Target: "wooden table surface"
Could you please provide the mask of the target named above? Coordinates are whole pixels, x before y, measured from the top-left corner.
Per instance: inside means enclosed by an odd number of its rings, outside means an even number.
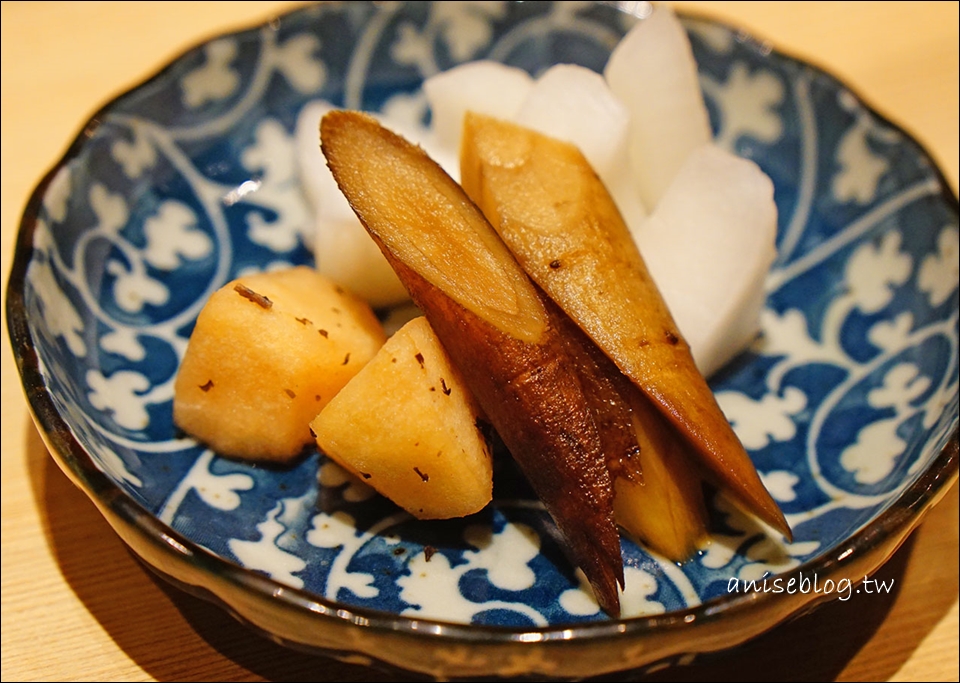
[[[28,414],[3,319],[2,348],[2,680],[401,680],[361,667],[294,653],[246,630],[216,607],[184,595],[157,580],[137,562],[83,494],[68,481],[49,456]],[[2,2],[2,269],[4,298],[20,214],[36,182],[54,164],[88,116],[104,102],[133,85],[186,48],[212,35],[258,22],[292,5],[288,2],[66,3]],[[711,680],[958,680],[958,498],[956,485],[877,577],[895,580],[895,591],[888,596],[830,604],[708,664],[657,675],[660,680],[686,677]],[[809,60],[841,78],[874,107],[913,134],[939,162],[956,195],[958,169],[958,3],[677,2],[742,27],[784,51]]]

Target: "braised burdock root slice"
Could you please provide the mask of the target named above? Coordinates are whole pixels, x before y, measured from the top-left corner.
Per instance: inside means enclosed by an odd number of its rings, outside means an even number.
[[[555,521],[574,562],[583,570],[604,610],[613,615],[619,614],[618,583],[623,586],[623,569],[618,530],[614,522],[612,484],[598,430],[563,338],[541,295],[481,213],[455,182],[419,148],[380,126],[374,118],[358,112],[338,111],[325,115],[321,123],[322,150],[342,191],[423,312],[494,427]]]
[[[530,277],[579,325],[690,442],[702,465],[741,505],[787,536],[792,535],[782,512],[766,490],[746,452],[723,413],[698,368],[608,191],[577,147],[511,123],[478,114],[467,113],[461,147],[461,182],[464,190],[476,202]]]
[[[633,426],[640,446],[638,461],[644,475],[641,482],[622,477],[615,479],[615,519],[626,533],[672,561],[681,562],[690,558],[707,535],[708,517],[700,472],[691,457],[689,445],[639,390],[629,394],[632,407]]]
[[[707,533],[707,513],[700,473],[689,457],[690,446],[639,390],[574,322],[564,315],[557,318],[566,322],[564,333],[602,434],[608,467],[614,482],[614,519],[629,536],[674,562],[683,562],[691,557]]]

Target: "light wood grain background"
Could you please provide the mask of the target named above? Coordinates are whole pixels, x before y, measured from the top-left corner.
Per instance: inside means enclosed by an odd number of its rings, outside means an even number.
[[[92,505],[62,474],[47,453],[29,417],[3,319],[2,349],[2,680],[377,680],[401,680],[372,670],[290,652],[246,630],[219,609],[182,594],[155,579],[132,557]],[[4,296],[20,214],[35,184],[60,156],[88,116],[110,98],[131,87],[185,49],[213,35],[258,22],[294,5],[287,2],[114,3],[110,2],[2,2],[2,271]],[[845,603],[833,603],[777,629],[744,648],[683,671],[658,674],[658,680],[958,680],[958,498],[956,486],[876,577],[895,580],[896,591],[888,596],[858,596]],[[742,27],[785,52],[809,60],[838,76],[883,114],[912,133],[938,161],[956,195],[958,165],[958,2],[911,2],[675,2]]]

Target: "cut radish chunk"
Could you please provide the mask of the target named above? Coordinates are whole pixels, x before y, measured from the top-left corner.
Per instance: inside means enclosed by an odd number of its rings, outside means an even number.
[[[301,111],[297,122],[296,139],[303,189],[314,210],[316,228],[313,244],[317,270],[367,301],[373,308],[385,307],[409,301],[409,295],[378,248],[362,225],[332,176],[320,148],[319,122],[323,115],[337,107],[326,101],[319,100],[307,104]],[[387,119],[381,116],[383,125],[418,143],[454,177],[459,175],[459,166],[455,152],[443,148],[436,143],[431,131],[425,128]]]
[[[469,110],[509,120],[513,118],[526,97],[533,83],[532,77],[522,69],[487,60],[481,60],[463,64],[430,77],[423,83],[423,89],[431,109],[433,131],[440,146],[458,155],[464,115]]]
[[[759,331],[759,316],[765,300],[764,281],[775,256],[777,213],[771,180],[753,163],[709,143],[692,153],[653,212],[634,235],[646,263],[692,351],[698,367],[705,376],[710,376],[750,344]]]
[[[629,155],[643,204],[651,213],[691,151],[713,139],[708,116],[699,83],[697,68],[687,34],[673,11],[667,6],[657,5],[651,16],[635,25],[618,44],[609,58],[604,74],[612,91],[626,105],[631,117]]]

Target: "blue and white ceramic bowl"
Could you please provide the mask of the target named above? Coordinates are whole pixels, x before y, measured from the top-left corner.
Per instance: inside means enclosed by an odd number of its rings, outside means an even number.
[[[702,652],[732,647],[818,602],[840,597],[883,563],[957,477],[958,371],[958,208],[937,168],[915,142],[830,76],[714,22],[685,17],[719,143],[755,160],[774,179],[779,216],[779,257],[769,278],[761,341],[712,380],[719,400],[796,532],[792,544],[777,543],[718,499],[713,508],[714,538],[696,558],[677,566],[623,540],[627,584],[621,620],[601,613],[549,536],[550,522],[534,497],[501,465],[494,504],[473,518],[419,523],[350,481],[317,453],[286,470],[226,461],[176,431],[170,418],[173,380],[196,315],[209,294],[238,274],[288,263],[311,263],[312,218],[296,170],[293,130],[302,106],[321,98],[345,107],[428,117],[420,87],[423,78],[460,62],[490,57],[537,73],[555,62],[572,62],[601,70],[613,45],[638,18],[604,3],[353,3],[304,8],[261,27],[217,38],[183,55],[149,80],[104,107],[35,191],[23,219],[7,300],[10,333],[32,410],[53,456],[146,564],[187,590],[221,603],[237,617],[291,647],[448,678],[521,675],[576,678],[683,660]]]

